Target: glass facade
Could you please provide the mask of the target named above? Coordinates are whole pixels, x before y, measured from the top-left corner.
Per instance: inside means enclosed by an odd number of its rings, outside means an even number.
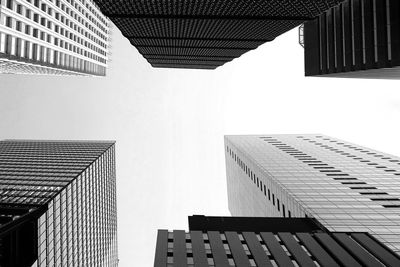
[[[35,266],[117,266],[117,231],[115,165],[115,153],[114,142],[76,142],[24,141],[1,141],[0,146],[0,171],[1,181],[0,206],[10,205],[24,207],[46,208],[39,216],[37,226],[37,236],[38,256]]]
[[[398,214],[400,207],[400,158],[323,135],[256,135],[252,136],[225,136],[225,147],[229,208],[233,216],[253,216],[314,217],[325,227],[331,231],[340,231],[367,232],[371,234],[396,252],[400,252],[400,218]]]

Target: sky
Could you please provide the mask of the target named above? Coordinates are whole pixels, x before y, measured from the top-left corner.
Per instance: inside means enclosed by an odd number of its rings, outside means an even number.
[[[188,229],[187,216],[195,214],[229,216],[227,201],[224,152],[224,135],[247,134],[321,133],[395,155],[400,156],[399,138],[400,134],[400,81],[304,77],[303,49],[298,43],[298,30],[293,30],[213,71],[201,70],[153,69],[114,26],[111,60],[106,77],[75,77],[19,75],[0,75],[0,139],[103,140],[116,140],[116,150],[119,266],[153,266],[157,229]]]

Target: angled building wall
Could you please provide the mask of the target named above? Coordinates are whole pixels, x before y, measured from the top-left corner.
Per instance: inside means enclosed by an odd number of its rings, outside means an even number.
[[[191,216],[189,220],[189,231],[177,230],[158,230],[154,267],[235,266],[245,267],[258,266],[310,267],[315,266],[349,266],[353,267],[370,266],[400,266],[400,257],[367,233],[353,232],[331,232],[318,228],[310,218],[259,218],[225,217]],[[255,221],[257,226],[252,228]]]
[[[304,27],[305,53],[305,76],[316,76],[323,75],[327,77],[381,78],[398,79],[400,74],[400,2],[396,0],[347,0],[341,4],[325,12],[315,20],[306,22]]]
[[[316,219],[330,231],[354,231],[367,232],[371,234],[396,252],[400,252],[400,218],[398,214],[400,207],[400,158],[323,135],[257,135],[253,136],[225,136],[226,169],[227,177],[229,209],[233,216],[280,217],[312,217]]]
[[[59,75],[86,75],[105,76],[106,72],[109,40],[109,21],[91,0],[82,2],[75,0],[64,1],[56,0],[0,0],[0,73],[14,74]]]
[[[121,31],[147,60],[154,67],[181,68],[214,69],[234,59],[266,42],[272,41],[278,36],[299,25],[306,20],[313,19],[327,9],[339,3],[343,0],[328,0],[314,1],[300,0],[246,1],[228,0],[220,1],[202,0],[198,1],[192,0],[143,1],[95,0],[104,14],[110,18]]]
[[[21,255],[30,255],[29,262],[33,259],[38,266],[117,266],[117,233],[115,167],[115,159],[114,142],[54,141],[10,141],[0,141],[0,260],[1,266],[32,266],[32,264],[16,264],[21,260],[25,260]]]

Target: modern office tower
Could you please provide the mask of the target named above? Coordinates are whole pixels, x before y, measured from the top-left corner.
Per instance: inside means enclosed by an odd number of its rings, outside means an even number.
[[[102,76],[106,74],[110,22],[100,11],[92,0],[0,0],[0,73],[19,74],[37,74]]]
[[[0,267],[16,266],[20,267],[27,266],[117,266],[117,234],[115,156],[114,142],[62,141],[10,141],[0,141]]]
[[[396,252],[400,253],[400,158],[323,135],[254,135],[250,136],[225,136],[226,165],[229,208],[232,216],[252,216],[311,217],[315,218],[330,231],[345,231],[367,232],[371,234]]]
[[[321,266],[347,266],[351,267],[372,266],[400,266],[400,257],[367,233],[345,232],[329,232],[318,224],[315,219],[307,218],[266,218],[190,216],[189,221],[189,231],[177,230],[172,231],[164,230],[158,232],[154,267],[217,266],[238,266],[242,267],[259,266],[271,267],[276,266],[291,267],[298,266],[302,267]]]
[[[325,75],[329,77],[379,78],[400,78],[400,2],[396,0],[346,0],[342,4],[330,9],[315,20],[306,22],[304,27],[305,53],[305,75],[310,76]]]
[[[264,0],[258,1],[236,0],[224,0],[220,1],[208,0],[158,0],[154,1],[124,0],[95,0],[104,14],[110,18],[113,22],[153,67],[208,69],[214,69],[234,59],[266,42],[272,41],[278,36],[301,24],[306,20],[313,19],[329,8],[338,4],[344,0],[320,0],[316,1],[302,0]]]

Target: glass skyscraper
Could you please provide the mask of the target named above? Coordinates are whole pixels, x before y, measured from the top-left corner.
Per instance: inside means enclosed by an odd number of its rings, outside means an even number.
[[[14,0],[0,0],[0,73],[17,74],[41,74],[64,75],[86,75],[105,76],[106,72],[109,43],[110,22],[100,11],[92,0],[28,0],[24,1]]]
[[[214,69],[267,42],[273,41],[277,37],[301,24],[305,21],[313,19],[330,8],[342,2],[344,0],[320,0],[316,1],[304,0],[260,0],[256,1],[238,0],[157,0],[153,1],[101,0],[94,0],[105,15],[109,17],[113,22],[152,66],[160,68],[179,68]]]
[[[330,231],[349,232],[367,232],[398,253],[400,252],[400,158],[323,135],[269,135],[225,136],[225,150],[229,208],[232,216],[303,217],[313,217]]]
[[[117,266],[117,230],[115,164],[115,153],[114,142],[62,141],[0,141],[0,266]]]

